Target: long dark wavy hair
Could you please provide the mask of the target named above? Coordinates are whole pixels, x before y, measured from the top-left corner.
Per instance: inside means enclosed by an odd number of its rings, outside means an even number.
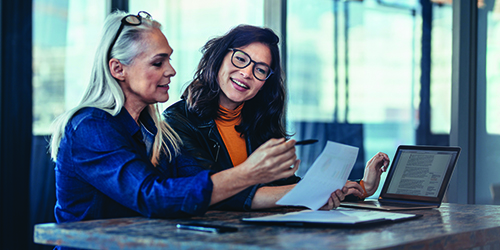
[[[182,98],[186,100],[189,111],[196,113],[203,118],[215,119],[219,106],[219,97],[221,90],[218,83],[218,74],[224,58],[231,48],[240,48],[255,42],[259,42],[269,47],[272,58],[271,66],[273,73],[267,80],[255,97],[245,102],[242,111],[242,121],[240,125],[236,126],[236,131],[245,136],[251,135],[262,143],[271,138],[276,138],[289,137],[283,125],[284,106],[286,98],[286,94],[280,60],[280,54],[278,46],[279,38],[271,29],[258,27],[249,25],[239,25],[222,36],[211,39],[203,46],[202,51],[203,55],[193,79],[184,92]]]

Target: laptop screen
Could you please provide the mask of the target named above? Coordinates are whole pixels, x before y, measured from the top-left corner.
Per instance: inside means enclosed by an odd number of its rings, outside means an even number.
[[[399,146],[391,166],[385,183],[381,193],[381,199],[386,198],[433,202],[441,202],[449,182],[460,151],[458,147],[417,146]]]

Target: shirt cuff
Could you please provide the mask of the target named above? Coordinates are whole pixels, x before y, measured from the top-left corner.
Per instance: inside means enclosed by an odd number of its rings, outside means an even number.
[[[364,185],[364,181],[362,180],[360,180],[359,184],[360,184],[363,190],[363,193],[361,197],[358,198],[363,199],[364,199],[368,197],[369,197],[369,196],[366,190]]]
[[[257,190],[261,185],[256,185],[247,188],[244,190],[229,198],[211,206],[210,209],[213,210],[220,210],[241,211],[250,211],[252,202],[253,199]]]
[[[193,178],[200,179],[199,183],[203,183],[200,185],[193,185],[191,190],[188,194],[183,201],[182,207],[182,211],[192,215],[202,215],[208,210],[210,203],[213,190],[213,183],[210,177],[211,171],[203,171]],[[200,188],[201,185],[204,188]]]

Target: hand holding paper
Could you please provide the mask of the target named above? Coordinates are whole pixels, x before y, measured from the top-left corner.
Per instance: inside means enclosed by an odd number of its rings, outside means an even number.
[[[331,193],[338,189],[340,189],[344,186],[357,158],[359,148],[328,141],[326,147],[307,172],[304,177],[293,189],[281,198],[276,204],[282,205],[305,206],[313,210],[321,208],[328,200]]]

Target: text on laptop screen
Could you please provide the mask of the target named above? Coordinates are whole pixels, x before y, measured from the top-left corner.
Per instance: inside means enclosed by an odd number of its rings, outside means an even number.
[[[439,192],[449,166],[456,157],[456,153],[448,151],[424,151],[402,150],[398,156],[397,163],[390,185],[388,186],[387,193],[406,195],[414,195],[432,197],[438,197]]]

